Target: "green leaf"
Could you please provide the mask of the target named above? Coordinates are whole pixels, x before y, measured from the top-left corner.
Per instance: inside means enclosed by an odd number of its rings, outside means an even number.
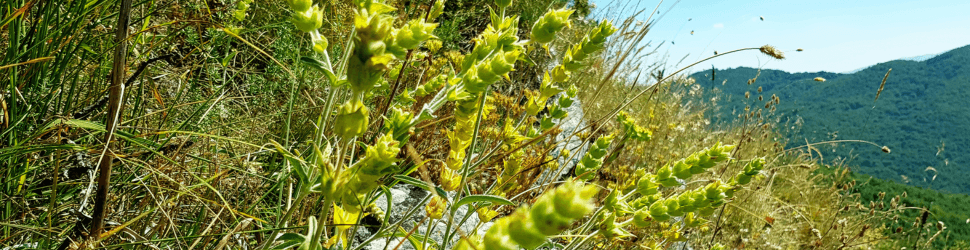
[[[331,85],[338,85],[338,78],[333,72],[332,67],[329,62],[320,61],[314,58],[303,56],[305,57],[301,57],[301,61],[305,64],[324,73],[330,81]]]
[[[298,246],[306,241],[306,237],[300,234],[294,233],[286,233],[282,235],[276,240],[283,242],[281,244],[276,246],[270,249],[276,249],[280,250],[287,249],[291,249]]]
[[[435,191],[428,183],[418,179],[404,175],[395,175],[392,177],[398,180],[418,187],[426,190],[430,192],[435,193]]]
[[[470,195],[465,197],[464,197],[455,203],[454,207],[459,207],[468,204],[476,202],[488,202],[494,205],[514,205],[514,203],[502,197],[493,195]]]
[[[441,188],[436,186],[435,189],[435,190],[439,196],[440,196],[446,200],[448,200],[447,193],[446,191]]]

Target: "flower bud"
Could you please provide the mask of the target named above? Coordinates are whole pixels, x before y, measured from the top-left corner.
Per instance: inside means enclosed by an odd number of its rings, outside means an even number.
[[[335,118],[334,129],[335,134],[349,140],[350,138],[361,135],[366,131],[369,117],[368,108],[359,100],[352,100],[345,103],[338,108],[338,112]]]
[[[519,250],[518,246],[510,238],[509,224],[512,220],[503,218],[496,221],[496,223],[488,230],[483,238],[483,241],[484,249],[509,250]]]
[[[649,214],[649,211],[646,209],[641,209],[639,210],[638,210],[634,213],[633,224],[638,227],[645,227],[649,226],[652,219]]]
[[[681,211],[686,212],[693,212],[697,209],[694,205],[694,201],[689,193],[682,193],[682,194],[678,196],[678,200],[680,207]]]
[[[655,220],[662,222],[670,219],[670,217],[667,213],[667,206],[662,202],[658,201],[649,206],[649,211],[650,217],[651,217]]]
[[[512,0],[495,0],[495,4],[501,9],[502,8],[506,8],[510,6],[512,2]]]
[[[482,222],[486,222],[490,221],[498,215],[497,211],[491,209],[487,207],[481,207],[476,210],[478,216],[480,221]]]
[[[667,210],[667,214],[671,216],[681,216],[684,214],[683,213],[680,209],[679,200],[675,199],[668,199],[664,200],[664,202],[665,207],[666,206]]]
[[[545,44],[554,40],[557,32],[570,25],[568,18],[575,11],[567,9],[561,9],[557,10],[551,10],[544,14],[533,26],[531,34],[532,40],[541,44]]]
[[[328,48],[328,42],[327,38],[323,36],[316,30],[313,30],[309,32],[311,37],[311,40],[313,45],[312,49],[316,52],[321,54],[325,53],[327,48]]]
[[[354,165],[359,168],[359,174],[363,174],[375,176],[380,176],[391,173],[396,172],[396,162],[400,160],[396,158],[400,150],[399,142],[393,139],[394,135],[392,134],[386,134],[377,139],[375,145],[369,146],[365,149],[365,155]]]
[[[444,5],[444,4],[446,0],[435,0],[435,2],[431,10],[428,15],[428,20],[433,20],[435,19],[443,13]]]
[[[637,184],[637,191],[642,195],[647,196],[656,194],[659,192],[658,189],[660,184],[656,181],[656,175],[648,174],[642,177],[641,177]]]
[[[297,11],[294,15],[291,21],[296,27],[299,31],[308,32],[318,29],[322,26],[323,22],[323,14],[320,10],[318,6],[313,6],[312,8],[308,8],[304,11]]]
[[[553,68],[551,76],[552,76],[552,81],[555,82],[567,82],[570,76],[570,72],[562,65],[559,65],[554,68]]]
[[[287,5],[295,12],[304,12],[310,9],[312,5],[312,0],[286,0]]]
[[[435,37],[432,33],[438,25],[437,23],[427,23],[420,20],[412,20],[399,30],[396,35],[396,39],[397,45],[409,50],[418,48],[419,43]]]
[[[436,195],[431,198],[431,199],[425,208],[427,214],[429,218],[436,219],[441,219],[447,206],[447,201],[441,197]]]

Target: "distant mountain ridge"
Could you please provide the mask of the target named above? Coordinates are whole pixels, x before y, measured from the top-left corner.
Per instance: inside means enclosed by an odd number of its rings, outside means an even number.
[[[946,52],[942,53],[929,54],[923,55],[910,57],[897,59],[895,60],[913,61],[917,62],[921,62],[932,58],[942,54]],[[843,74],[852,74],[858,72],[872,66],[866,66],[868,67],[861,68],[846,72],[841,73]]]
[[[711,81],[710,71],[699,72],[692,75],[701,86],[711,86],[700,101],[718,100],[710,114],[715,124],[730,124],[747,105],[753,110],[762,109],[774,94],[781,99],[774,113],[762,110],[770,122],[778,123],[789,136],[788,148],[811,143],[838,140],[859,140],[870,141],[880,146],[851,142],[814,145],[826,165],[844,162],[858,172],[893,181],[952,192],[970,193],[970,184],[965,177],[970,171],[970,44],[921,61],[911,60],[898,60],[877,64],[851,74],[823,72],[809,73],[791,73],[775,70],[761,70],[757,79],[751,86],[746,82],[759,74],[757,69],[743,67],[716,71],[716,79]],[[877,101],[876,95],[883,77],[891,67],[892,71]],[[891,154],[883,153],[879,148],[884,145],[891,149]],[[813,81],[817,77],[826,78],[824,82]],[[745,99],[745,92],[750,93],[750,98]],[[764,101],[757,101],[760,95]]]

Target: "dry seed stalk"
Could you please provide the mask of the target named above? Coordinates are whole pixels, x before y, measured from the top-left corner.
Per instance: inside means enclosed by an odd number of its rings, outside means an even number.
[[[883,90],[886,82],[890,73],[892,70],[892,68],[890,68],[885,75],[877,92],[877,94],[875,97],[874,102],[878,100],[878,98]]]
[[[760,51],[765,54],[773,57],[780,60],[785,59],[783,52],[782,52],[778,50],[774,47],[770,45],[765,45],[759,48]]]

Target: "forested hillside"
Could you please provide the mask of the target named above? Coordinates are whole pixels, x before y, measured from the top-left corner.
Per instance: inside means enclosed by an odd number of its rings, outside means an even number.
[[[845,164],[857,172],[900,183],[952,192],[970,193],[970,186],[964,177],[970,170],[970,157],[962,151],[970,146],[970,92],[970,46],[964,46],[921,62],[898,60],[878,64],[852,74],[822,73],[789,73],[775,70],[744,68],[697,72],[693,77],[714,91],[706,91],[705,101],[717,100],[711,114],[716,124],[730,124],[746,106],[756,107],[763,106],[775,95],[781,100],[769,117],[786,126],[790,148],[813,143],[847,140],[861,140],[874,143],[846,141],[813,145],[826,164]],[[880,93],[882,79],[892,69]],[[891,153],[884,153],[880,146],[887,146]]]

